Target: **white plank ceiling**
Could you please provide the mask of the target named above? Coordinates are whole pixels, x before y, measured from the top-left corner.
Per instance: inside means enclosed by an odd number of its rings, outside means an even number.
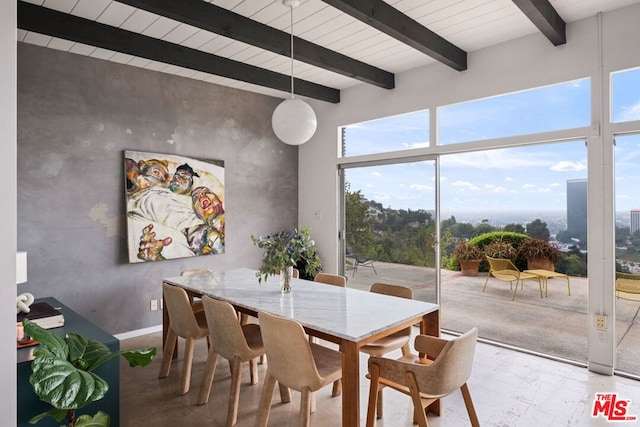
[[[290,58],[189,25],[111,0],[26,0],[26,2],[162,40],[249,64],[286,75],[290,74]],[[482,48],[537,32],[541,38],[545,37],[511,0],[385,0],[388,4],[466,52],[472,52]],[[319,0],[301,0],[301,5],[294,10],[294,34],[300,38],[392,73],[398,73],[434,62],[434,59]],[[17,36],[19,41],[195,79],[278,97],[287,97],[285,92],[134,56],[19,29]],[[283,5],[281,0],[212,0],[208,2],[285,32],[290,33],[290,19],[289,8]],[[640,0],[550,0],[551,4],[565,22],[569,23],[604,12],[640,2]],[[298,61],[294,61],[294,75],[298,78],[341,90],[364,82]]]

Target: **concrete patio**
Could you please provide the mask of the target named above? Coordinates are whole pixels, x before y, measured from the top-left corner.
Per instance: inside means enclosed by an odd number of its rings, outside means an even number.
[[[463,332],[477,325],[481,338],[585,364],[587,359],[587,278],[570,277],[571,293],[569,297],[565,279],[554,278],[548,280],[548,296],[541,299],[537,282],[525,281],[524,289],[519,289],[514,302],[508,283],[490,277],[485,293],[483,287],[488,274],[482,272],[476,277],[463,276],[459,271],[442,270],[441,325],[443,329],[458,332]],[[359,267],[357,271],[347,270],[348,287],[366,290],[375,282],[393,283],[412,287],[415,299],[435,301],[435,269],[388,263],[374,262],[374,268]],[[640,360],[638,356],[640,349],[640,303],[620,299],[616,301],[617,370],[640,377]]]

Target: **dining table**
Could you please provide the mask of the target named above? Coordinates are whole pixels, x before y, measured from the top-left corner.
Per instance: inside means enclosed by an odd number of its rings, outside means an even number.
[[[337,344],[342,355],[342,426],[360,426],[360,347],[413,325],[419,325],[421,334],[440,336],[439,305],[418,300],[406,299],[344,287],[339,287],[297,278],[293,279],[291,293],[280,292],[280,276],[271,276],[259,283],[256,270],[249,268],[235,268],[227,270],[189,276],[181,276],[162,279],[164,283],[183,288],[192,296],[207,296],[231,303],[238,312],[253,316],[263,312],[297,320],[309,335]],[[163,332],[168,330],[170,320],[165,309],[163,315]],[[440,410],[439,401],[430,407],[429,411],[439,415]]]

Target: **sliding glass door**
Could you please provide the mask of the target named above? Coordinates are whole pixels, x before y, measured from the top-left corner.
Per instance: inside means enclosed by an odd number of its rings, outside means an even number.
[[[348,278],[348,286],[368,290],[373,283],[379,282],[410,286],[414,292],[414,298],[436,303],[436,241],[437,231],[435,174],[436,170],[435,160],[426,160],[398,163],[372,163],[350,167],[342,170],[344,186],[344,271]]]

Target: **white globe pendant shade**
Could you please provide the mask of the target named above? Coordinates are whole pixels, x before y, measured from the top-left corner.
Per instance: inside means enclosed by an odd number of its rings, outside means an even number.
[[[277,106],[272,115],[272,127],[277,137],[283,142],[290,145],[300,145],[308,141],[314,135],[317,125],[317,121],[315,113],[311,106],[301,99],[295,98],[291,98],[285,100]]]

